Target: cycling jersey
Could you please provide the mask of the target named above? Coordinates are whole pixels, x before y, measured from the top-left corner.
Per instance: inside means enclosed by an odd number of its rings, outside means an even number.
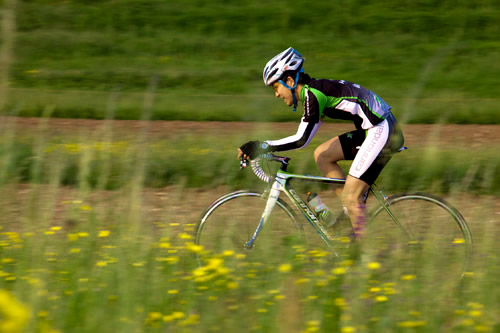
[[[272,140],[266,141],[268,151],[281,151],[292,150],[302,148],[308,145],[317,131],[321,123],[321,119],[325,116],[336,119],[348,120],[352,120],[356,128],[366,130],[376,126],[389,116],[391,107],[387,104],[377,95],[373,92],[357,84],[343,80],[313,79],[306,86],[305,84],[300,93],[300,99],[304,104],[304,114],[296,134],[292,136],[278,140]]]

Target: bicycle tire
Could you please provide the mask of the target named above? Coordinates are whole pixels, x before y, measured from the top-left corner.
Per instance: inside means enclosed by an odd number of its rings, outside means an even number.
[[[203,246],[203,252],[197,256],[201,265],[204,255],[212,256],[228,251],[235,254],[242,253],[248,254],[257,252],[268,253],[270,258],[281,259],[285,252],[291,249],[294,242],[304,240],[303,226],[297,221],[295,213],[289,205],[281,199],[277,201],[269,220],[259,234],[254,247],[250,251],[245,246],[252,236],[257,228],[266,203],[266,197],[263,193],[247,190],[241,190],[226,194],[213,202],[203,213],[195,228],[195,241],[197,245]],[[260,251],[255,251],[257,247]]]
[[[395,243],[399,243],[399,248],[404,254],[399,253],[400,262],[406,263],[412,272],[418,272],[434,277],[438,276],[442,279],[447,276],[451,278],[458,276],[462,277],[468,268],[472,250],[472,235],[466,221],[458,210],[442,198],[428,193],[415,192],[394,195],[386,199],[385,204],[400,222],[401,228],[396,225],[383,206],[376,207],[371,214],[369,230],[366,234],[371,234],[372,248],[377,244],[384,243],[389,246],[388,250],[391,255],[396,254],[398,247]],[[377,231],[381,227],[382,231]]]

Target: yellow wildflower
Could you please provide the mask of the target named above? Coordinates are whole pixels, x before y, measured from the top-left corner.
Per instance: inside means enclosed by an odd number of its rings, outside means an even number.
[[[100,238],[104,238],[109,236],[110,235],[110,231],[106,230],[103,230],[99,232],[98,237]]]
[[[163,315],[159,312],[150,312],[147,319],[152,321],[159,320],[163,318]]]
[[[179,238],[184,239],[192,239],[192,236],[190,234],[184,233],[179,233],[178,236]]]
[[[287,272],[291,271],[292,267],[292,265],[288,263],[284,263],[286,264],[281,264],[278,269],[279,271],[279,272],[283,273],[287,273]]]
[[[237,289],[239,285],[238,284],[237,282],[232,281],[227,283],[227,288],[230,289]]]
[[[421,327],[426,325],[426,322],[424,321],[401,321],[403,322],[398,322],[398,324],[396,324],[400,327],[409,328]]]
[[[190,314],[186,319],[180,322],[179,321],[179,325],[184,326],[191,325],[195,325],[199,323],[199,321],[200,315],[196,314]]]
[[[301,285],[299,284],[304,284],[310,281],[310,279],[306,278],[300,278],[296,280],[295,283]]]
[[[187,250],[188,250],[195,253],[199,253],[203,250],[203,246],[194,244],[195,243],[189,242],[191,243],[187,243],[186,246]]]
[[[78,234],[74,233],[69,233],[67,236],[68,241],[77,241],[79,237],[78,238]]]
[[[335,275],[342,275],[346,273],[347,272],[346,268],[342,267],[338,267],[333,269],[332,268],[332,273]]]
[[[380,263],[376,262],[371,262],[367,264],[367,268],[371,270],[377,270],[381,267]]]
[[[27,307],[15,299],[9,292],[4,290],[0,290],[0,311],[2,319],[0,322],[0,332],[22,332],[28,321],[30,316],[30,312]]]
[[[482,315],[482,312],[479,310],[473,310],[469,311],[469,316],[474,317],[478,317]]]
[[[344,308],[346,303],[344,298],[335,298],[335,300],[334,301],[336,306],[340,308]]]

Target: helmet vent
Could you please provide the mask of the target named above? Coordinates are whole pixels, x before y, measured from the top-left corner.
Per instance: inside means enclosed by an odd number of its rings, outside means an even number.
[[[264,83],[269,86],[282,76],[285,71],[303,71],[301,67],[304,61],[303,56],[291,47],[281,53],[271,59],[266,65],[264,69],[263,74]]]
[[[280,60],[282,60],[289,55],[292,51],[291,47],[290,49],[286,50],[288,51],[286,52],[285,53],[281,58]]]
[[[273,70],[271,73],[269,73],[268,77],[272,77],[273,76],[277,73],[278,69]]]

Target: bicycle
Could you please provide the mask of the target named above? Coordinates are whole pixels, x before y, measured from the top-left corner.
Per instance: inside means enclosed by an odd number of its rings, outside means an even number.
[[[337,230],[327,227],[292,186],[291,182],[296,181],[343,185],[346,180],[318,176],[294,174],[286,171],[291,158],[266,153],[251,161],[250,165],[257,178],[269,184],[264,191],[241,190],[229,193],[215,200],[203,213],[195,229],[195,243],[215,253],[225,250],[250,252],[255,250],[257,239],[260,247],[266,248],[275,258],[286,254],[286,248],[298,244],[304,244],[304,230],[294,209],[279,196],[283,191],[292,204],[315,230],[335,258],[339,256],[338,248],[343,249],[342,245],[350,243],[350,237],[336,234]],[[365,201],[370,193],[376,198],[376,205],[369,213],[370,218],[363,242],[372,242],[373,258],[380,261],[396,254],[413,268],[416,261],[424,261],[426,257],[439,255],[441,259],[435,260],[440,270],[445,268],[449,274],[458,274],[462,276],[466,271],[472,248],[472,236],[466,221],[457,209],[440,197],[422,192],[413,192],[386,196],[377,185],[371,185],[365,197]],[[263,169],[261,161],[276,162],[281,164],[275,175],[271,175]],[[242,167],[246,167],[246,161],[241,160]],[[270,226],[271,232],[262,232]],[[266,234],[267,239],[260,239]],[[203,258],[199,257],[201,265]]]

